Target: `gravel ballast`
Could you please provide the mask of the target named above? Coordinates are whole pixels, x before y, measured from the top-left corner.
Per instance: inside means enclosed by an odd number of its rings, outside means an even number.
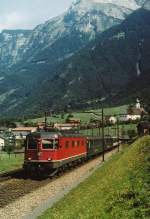
[[[0,209],[0,218],[5,219],[31,219],[41,215],[47,208],[49,208],[71,190],[74,188],[88,177],[101,165],[102,165],[102,157],[98,157],[73,170],[63,175],[44,186],[16,200],[15,202],[11,203],[3,208]],[[114,151],[109,152],[105,155],[105,159],[109,159],[113,154],[117,152],[117,149],[112,150]]]

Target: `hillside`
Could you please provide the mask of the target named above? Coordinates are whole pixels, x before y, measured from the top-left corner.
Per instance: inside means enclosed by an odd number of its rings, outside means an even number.
[[[89,100],[94,99],[98,100],[99,105],[102,100],[109,104],[114,103],[123,104],[130,100],[134,100],[138,96],[143,97],[142,92],[144,95],[145,87],[145,83],[148,89],[149,87],[148,83],[144,75],[149,78],[149,74],[145,74],[150,68],[150,10],[139,9],[128,17],[123,23],[106,31],[99,36],[96,41],[92,42],[90,46],[76,54],[54,70],[55,75],[51,80],[48,76],[46,80],[38,83],[37,87],[32,92],[28,98],[23,104],[17,106],[14,111],[19,113],[23,108],[25,113],[34,112],[38,110],[53,108],[62,108],[69,104],[73,108],[80,108],[89,106]]]
[[[80,218],[99,218],[104,219],[109,218],[109,219],[113,218],[144,219],[148,219],[150,215],[150,190],[149,192],[150,176],[149,172],[150,164],[150,137],[148,136],[137,141],[132,145],[128,147],[122,152],[115,156],[100,168],[88,179],[67,195],[44,214],[39,219],[53,218],[58,219],[56,218],[67,219],[65,218],[73,219]]]
[[[97,119],[101,117],[101,109],[93,109],[89,110],[84,110],[76,112],[71,112],[71,114],[73,117],[74,118],[81,120],[81,123],[88,123],[93,119]],[[108,115],[115,115],[120,113],[121,114],[125,114],[127,111],[128,105],[122,105],[124,106],[104,108],[104,112],[105,116]],[[63,113],[63,119],[61,114],[49,116],[47,118],[47,122],[50,123],[65,123],[66,120],[69,114],[70,113]],[[26,120],[25,123],[27,123],[31,124],[30,126],[37,124],[38,122],[40,123],[45,121],[45,118],[43,114],[43,117],[41,117],[33,119],[34,118]]]
[[[40,24],[31,31],[17,30],[4,30],[0,35],[0,53],[1,57],[0,61],[0,65],[7,66],[11,66],[21,61],[25,62],[25,66],[28,63],[37,65],[41,66],[44,62],[47,65],[49,61],[53,64],[49,58],[47,52],[57,61],[56,59],[60,58],[62,59],[69,55],[83,46],[89,41],[94,38],[97,32],[101,32],[119,23],[126,18],[127,15],[141,6],[144,1],[136,0],[125,0],[118,1],[110,0],[78,0],[73,2],[68,11],[61,15],[55,18],[49,20],[43,24]],[[68,43],[67,48],[63,48],[63,41],[65,44],[65,38],[67,37],[71,40],[75,32],[78,41],[80,39],[80,43],[76,45],[76,49],[72,47],[71,43]],[[57,39],[62,46],[58,48],[57,43]],[[55,54],[51,54],[51,49],[54,48],[56,49],[52,51],[57,53]],[[61,51],[58,55],[58,51],[61,47]],[[42,61],[43,63],[37,63]],[[21,65],[19,68],[21,69]]]
[[[74,2],[69,10],[63,14],[44,23],[45,24],[38,25],[33,31],[18,31],[4,30],[0,35],[0,53],[1,57],[0,62],[0,109],[2,114],[9,115],[23,114],[22,109],[25,110],[24,114],[34,113],[45,108],[55,107],[59,101],[61,107],[68,102],[81,102],[81,99],[86,98],[90,99],[99,96],[99,92],[101,92],[101,96],[107,96],[106,91],[102,91],[102,84],[99,89],[96,89],[97,85],[95,81],[99,84],[100,81],[90,76],[88,71],[86,76],[82,74],[90,69],[94,73],[95,69],[91,67],[87,55],[79,57],[77,53],[84,48],[101,33],[113,26],[120,24],[131,13],[142,6],[144,0],[117,0],[80,0]],[[79,88],[75,89],[73,94],[69,87],[74,84],[74,76],[79,82]],[[83,91],[84,86],[86,88],[89,81],[91,82],[88,90]],[[111,90],[110,83],[108,80],[108,90]],[[65,77],[63,84],[59,78]],[[62,100],[64,95],[69,101]],[[102,68],[105,68],[105,64],[102,63]],[[79,98],[80,92],[84,95]],[[80,58],[85,62],[80,63]],[[78,69],[78,65],[82,67]],[[56,87],[54,85],[56,79]],[[63,96],[60,95],[61,92]]]

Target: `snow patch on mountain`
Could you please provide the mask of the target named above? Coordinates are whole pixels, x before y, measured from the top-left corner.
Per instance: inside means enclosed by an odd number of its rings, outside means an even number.
[[[127,15],[131,13],[132,11],[137,9],[141,7],[139,6],[135,0],[79,0],[72,4],[72,5],[69,10],[71,13],[73,12],[79,16],[84,16],[87,12],[88,11],[100,11],[106,15],[114,18],[123,20],[125,17],[125,15]]]
[[[136,1],[134,0],[88,0],[96,3],[105,3],[106,4],[107,3],[116,5],[127,8],[134,10],[138,9],[139,7]]]
[[[29,32],[23,31],[3,31],[0,35],[0,64],[4,66],[9,67],[16,64],[20,61],[25,60],[29,63],[33,61],[34,62],[41,59],[38,57],[35,58],[36,55],[42,52],[46,49],[50,47],[68,35],[70,37],[73,32],[80,36],[81,34],[81,40],[84,34],[87,38],[87,42],[95,38],[96,34],[104,31],[115,25],[119,24],[130,14],[135,10],[140,7],[144,0],[77,0],[71,5],[70,9],[63,14],[46,22],[43,24],[39,25],[33,30]],[[68,54],[73,54],[74,52],[66,48],[66,54],[61,55],[56,60],[63,60],[63,57],[67,57]],[[46,57],[43,55],[41,60]],[[39,65],[44,63],[38,63]]]

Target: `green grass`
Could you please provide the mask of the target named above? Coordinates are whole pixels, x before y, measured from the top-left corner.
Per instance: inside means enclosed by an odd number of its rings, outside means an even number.
[[[132,145],[128,147],[122,152],[116,155],[95,172],[95,173],[84,182],[80,184],[77,188],[73,190],[60,201],[54,205],[51,209],[47,210],[39,219],[107,219],[148,219],[150,215],[150,172],[150,137],[145,137],[140,139]]]
[[[110,115],[125,114],[127,111],[128,105],[121,105],[123,106],[114,107],[104,108],[104,111],[105,115]],[[93,110],[89,110],[89,112],[101,113],[101,109],[95,109]]]
[[[56,123],[56,122],[60,123],[64,123],[65,121],[65,117],[63,120],[60,115],[56,115],[56,117],[48,117],[47,120],[48,123],[53,122],[51,123]],[[45,118],[44,117],[40,117],[42,118],[30,119],[25,122],[35,123],[39,122],[40,123],[45,121]]]
[[[79,112],[72,112],[72,114],[74,117],[75,118],[80,119],[82,123],[85,123],[90,121],[90,119],[97,119],[101,117],[101,109],[93,109],[91,110],[87,110]],[[105,115],[109,115],[122,114],[126,113],[127,107],[127,105],[123,105],[123,106],[116,107],[106,108],[104,110]],[[56,117],[48,117],[48,123],[50,122],[54,123],[58,122],[59,123],[64,123],[66,118],[68,114],[65,114],[64,118],[62,120],[61,115],[56,115]],[[44,117],[40,117],[42,118],[30,119],[25,122],[35,123],[40,122],[44,122]],[[98,116],[97,116],[93,113],[96,113],[100,115]]]
[[[15,156],[14,154],[11,154],[9,158],[9,155],[5,153],[5,154],[0,153],[0,172],[8,171],[11,170],[15,169],[20,168],[22,167],[24,155],[23,154],[19,154]]]

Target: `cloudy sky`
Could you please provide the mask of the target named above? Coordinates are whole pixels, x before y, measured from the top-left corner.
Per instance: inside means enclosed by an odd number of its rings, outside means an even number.
[[[4,29],[31,29],[35,27],[37,25],[44,22],[49,19],[62,13],[71,5],[72,0],[0,0],[0,31]]]

